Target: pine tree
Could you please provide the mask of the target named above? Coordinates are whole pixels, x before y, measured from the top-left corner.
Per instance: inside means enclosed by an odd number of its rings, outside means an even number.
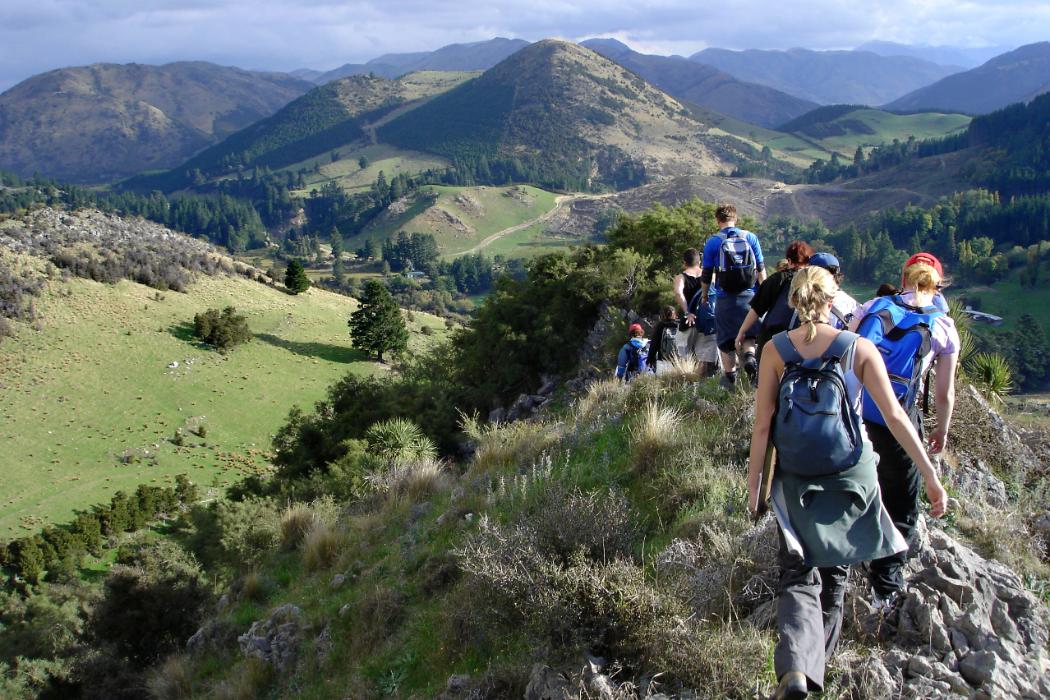
[[[302,262],[298,259],[292,259],[288,266],[285,277],[285,287],[293,294],[298,294],[306,291],[310,286],[311,282],[307,276]]]
[[[352,314],[348,322],[353,347],[375,354],[378,361],[383,362],[383,353],[400,354],[407,349],[409,335],[401,311],[385,286],[377,280],[370,280],[365,286],[360,308]]]

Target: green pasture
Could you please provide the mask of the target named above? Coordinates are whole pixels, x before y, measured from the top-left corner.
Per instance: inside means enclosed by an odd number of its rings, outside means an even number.
[[[351,347],[346,320],[357,305],[352,299],[315,289],[297,297],[243,278],[203,277],[185,294],[157,291],[128,281],[111,286],[78,279],[68,283],[53,282],[36,305],[44,320],[40,331],[20,324],[18,337],[0,343],[0,461],[4,476],[0,490],[0,536],[9,537],[35,530],[45,523],[66,521],[75,511],[109,499],[118,490],[132,491],[140,483],[165,484],[182,472],[204,487],[225,485],[253,471],[266,470],[271,440],[294,404],[308,411],[332,383],[348,373],[369,374],[388,371]],[[191,337],[192,317],[201,310],[229,305],[246,315],[256,339],[224,355],[198,345]],[[444,335],[443,320],[417,312],[410,324],[414,349]],[[187,430],[199,423],[206,427],[204,438]],[[173,444],[178,429],[184,430],[184,446]],[[429,337],[419,332],[422,324],[436,329]]]
[[[501,253],[510,257],[530,256],[535,239],[544,237],[542,222],[485,243],[486,239],[502,231],[537,219],[554,208],[557,195],[531,186],[516,185],[495,187],[426,186],[405,211],[396,215],[385,215],[368,225],[361,234],[348,241],[347,247],[352,249],[361,246],[365,240],[370,238],[380,242],[400,231],[433,234],[444,258],[454,257],[482,246],[477,252],[489,254]]]
[[[330,152],[325,153],[285,168],[294,172],[305,167],[309,172],[304,176],[306,188],[291,192],[296,196],[307,196],[310,191],[332,180],[350,192],[370,189],[382,170],[387,181],[399,174],[413,175],[429,169],[442,169],[448,166],[448,161],[436,155],[401,149],[385,144],[373,144],[353,149],[349,147],[338,148],[339,160],[332,161]],[[363,170],[360,166],[360,159],[363,155],[369,162]],[[319,173],[312,172],[316,164],[320,164]]]

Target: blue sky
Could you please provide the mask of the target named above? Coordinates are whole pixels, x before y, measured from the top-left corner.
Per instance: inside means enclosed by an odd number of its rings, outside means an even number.
[[[65,66],[104,62],[162,63],[177,60],[206,60],[253,69],[288,70],[303,67],[329,69],[347,62],[362,62],[386,52],[431,50],[450,43],[476,41],[504,35],[532,40],[555,37],[577,40],[599,35],[616,37],[643,52],[686,55],[711,46],[729,48],[851,48],[872,38],[916,44],[946,44],[958,46],[1018,45],[1050,39],[1050,2],[1022,0],[870,0],[862,4],[828,0],[785,2],[781,0],[683,0],[574,2],[570,0],[501,0],[472,4],[426,0],[117,0],[1,0],[0,15],[0,91],[38,72]]]

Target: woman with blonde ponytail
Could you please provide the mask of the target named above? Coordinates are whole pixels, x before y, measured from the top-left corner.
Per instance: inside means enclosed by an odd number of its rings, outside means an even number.
[[[814,475],[809,462],[826,456],[809,447],[815,437],[777,428],[778,457],[774,468],[771,504],[779,526],[780,574],[777,616],[779,639],[773,663],[779,684],[774,699],[802,699],[811,691],[822,691],[826,664],[837,646],[842,620],[842,604],[849,565],[907,550],[907,544],[895,529],[882,503],[877,479],[875,454],[860,421],[861,389],[866,389],[886,415],[894,438],[922,470],[934,517],[943,514],[948,500],[915,430],[895,398],[880,355],[872,343],[849,332],[837,330],[827,323],[838,285],[829,271],[811,266],[798,270],[792,280],[789,299],[802,322],[801,327],[778,334],[763,348],[748,474],[749,510],[758,513],[762,472],[776,411],[778,427],[784,414],[803,412],[798,404],[782,404],[786,394],[780,379],[797,376],[800,371],[819,372],[826,382],[842,387],[842,432],[858,431],[857,457],[835,472]]]
[[[924,429],[919,397],[932,388],[923,386],[930,367],[935,370],[936,377],[932,391],[936,416],[936,426],[927,441],[931,453],[939,453],[945,448],[954,407],[956,366],[961,342],[953,320],[944,310],[939,290],[944,283],[944,271],[939,260],[930,253],[916,253],[906,264],[903,274],[904,291],[900,294],[871,300],[858,308],[851,326],[861,334],[874,340],[890,372],[897,377],[898,396],[920,436]],[[907,541],[913,540],[918,525],[921,463],[898,445],[883,412],[865,401],[864,408],[865,429],[879,457],[878,476],[886,507],[896,528]],[[904,588],[903,568],[907,560],[907,551],[871,561],[869,572],[875,608],[891,614]],[[904,346],[905,328],[914,346]]]

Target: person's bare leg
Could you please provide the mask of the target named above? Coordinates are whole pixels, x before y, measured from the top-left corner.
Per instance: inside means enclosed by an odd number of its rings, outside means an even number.
[[[727,353],[727,352],[719,350],[722,361],[722,370],[727,374],[733,374],[737,369],[738,358],[736,352]]]

